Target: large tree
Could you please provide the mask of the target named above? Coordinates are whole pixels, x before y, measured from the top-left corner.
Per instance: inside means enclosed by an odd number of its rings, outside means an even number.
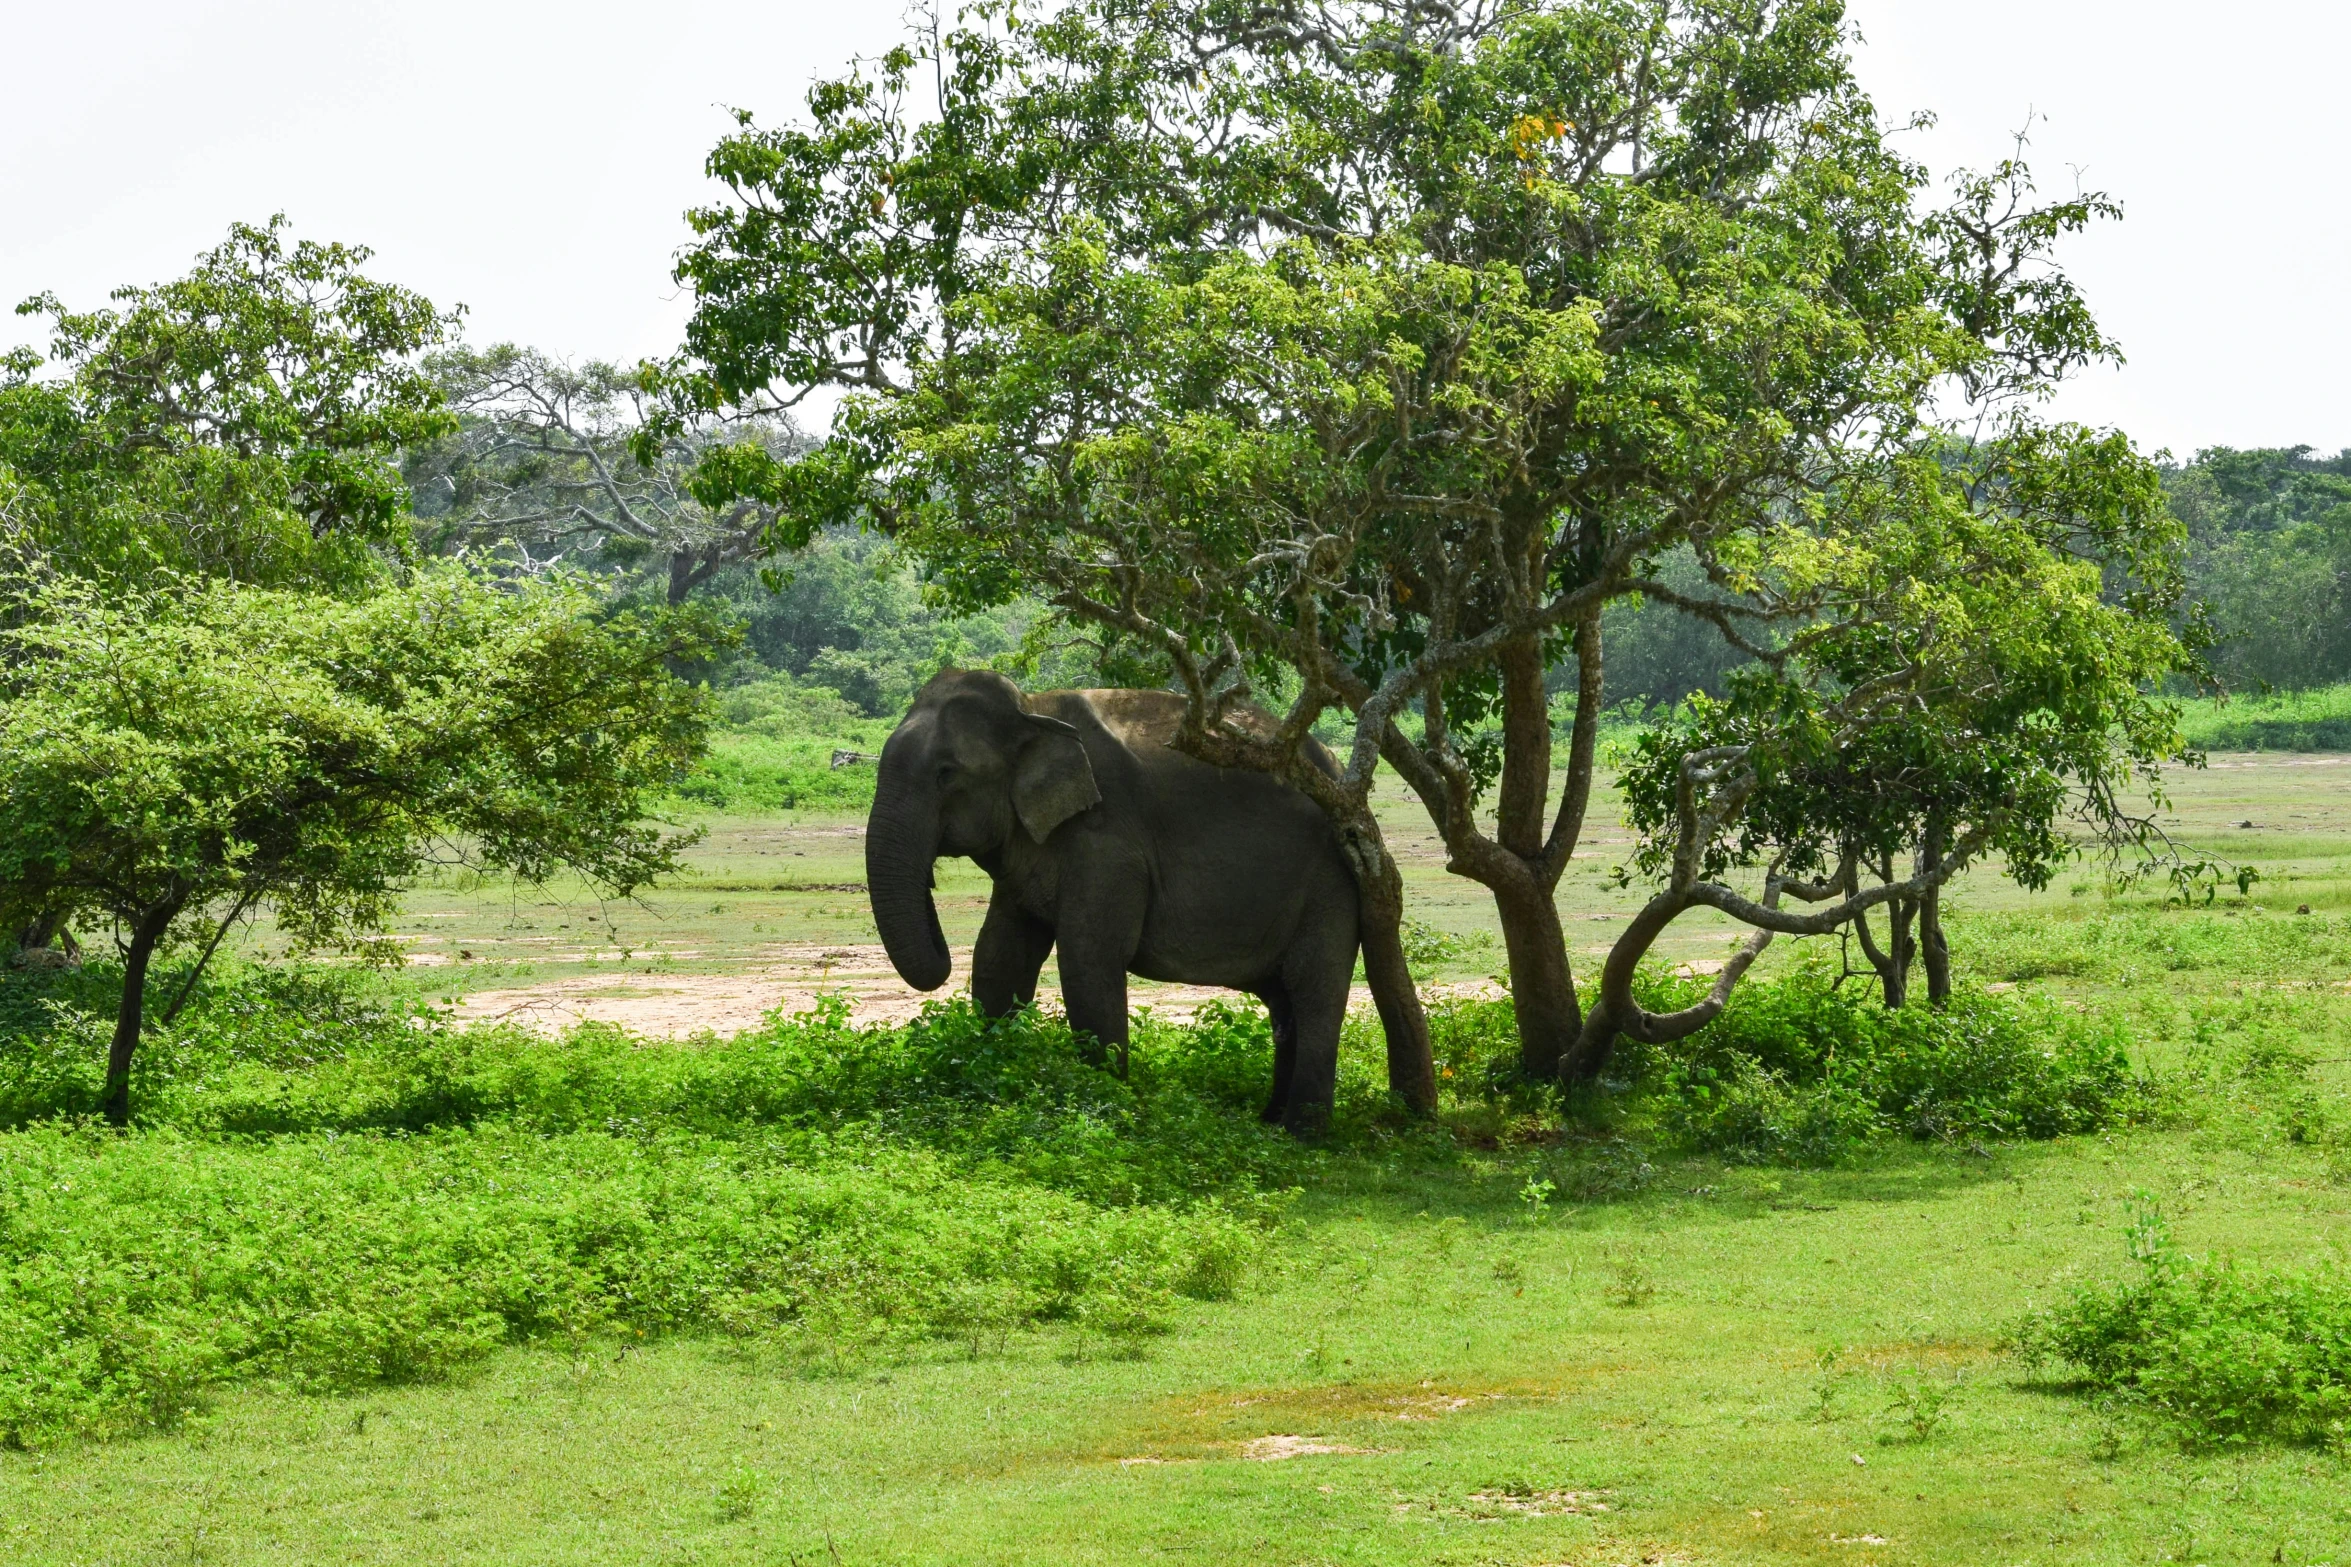
[[[1888,497],[1994,514],[2087,464],[2104,477],[2073,492],[2145,494],[2145,465],[2126,443],[2039,424],[2034,400],[2107,345],[2049,254],[2057,238],[2109,208],[2097,197],[2039,204],[2021,165],[1962,180],[1946,208],[1928,210],[1925,172],[1891,151],[1849,69],[1835,0],[1521,0],[1471,6],[1380,0],[1311,6],[1087,0],[1038,21],[969,27],[812,93],[806,125],[732,136],[710,162],[735,199],[695,215],[701,240],[680,265],[698,308],[672,383],[685,410],[792,400],[820,381],[850,388],[829,441],[797,461],[735,460],[725,477],[797,514],[863,515],[908,535],[952,589],[976,599],[1041,584],[1064,610],[1161,647],[1194,703],[1187,748],[1298,777],[1309,727],[1334,706],[1354,723],[1347,775],[1319,796],[1362,845],[1367,890],[1393,872],[1363,806],[1376,760],[1394,766],[1430,811],[1454,870],[1490,887],[1503,923],[1526,1070],[1596,1073],[1614,1032],[1587,1026],[1553,899],[1592,797],[1605,608],[1635,594],[1712,622],[1742,648],[1779,657],[1795,628],[1852,618]],[[2040,547],[2090,553],[2133,586],[2129,612],[2160,619],[2177,587],[2162,510],[2130,504],[2093,527],[2071,516]],[[1223,720],[1233,700],[1277,670],[1297,699],[1270,745]],[[2012,483],[1984,487],[1934,460],[1956,442],[2001,442]],[[1566,659],[1578,693],[1560,786],[1546,669]],[[1712,591],[1680,592],[1655,568],[1686,550]],[[1833,925],[1886,899],[1853,891],[1817,915]],[[940,94],[923,117],[904,104],[920,64]]]
[[[453,433],[407,452],[403,468],[424,527],[447,541],[512,548],[528,562],[568,558],[634,571],[650,565],[657,590],[673,608],[726,569],[767,555],[778,509],[753,498],[733,494],[707,506],[695,495],[694,472],[700,452],[717,440],[787,456],[797,444],[789,424],[769,416],[717,429],[701,423],[644,442],[646,392],[637,374],[598,360],[573,365],[529,349],[502,344],[485,350],[449,349],[425,361],[458,419]]]
[[[676,617],[601,616],[598,596],[575,582],[502,583],[455,565],[433,565],[357,599],[250,587],[222,580],[108,595],[70,577],[8,582],[0,645],[0,920],[64,914],[111,925],[125,963],[102,1110],[119,1125],[129,1115],[128,1075],[144,1024],[147,971],[157,949],[191,922],[209,925],[212,942],[246,912],[265,908],[298,945],[390,953],[383,932],[404,882],[439,858],[541,879],[565,870],[619,896],[674,868],[683,840],[645,822],[646,805],[701,749],[703,699],[666,672],[669,660],[707,652],[708,638]]]

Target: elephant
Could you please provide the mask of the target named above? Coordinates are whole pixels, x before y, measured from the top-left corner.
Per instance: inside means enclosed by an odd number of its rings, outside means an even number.
[[[1005,1017],[1032,1003],[1043,961],[1056,946],[1069,1025],[1124,1067],[1129,1039],[1128,976],[1231,988],[1258,996],[1269,1010],[1276,1044],[1272,1093],[1263,1116],[1305,1136],[1326,1123],[1333,1103],[1338,1046],[1359,944],[1359,892],[1335,826],[1309,797],[1265,773],[1215,767],[1171,748],[1186,702],[1176,693],[1134,690],[1066,690],[1027,694],[993,671],[944,670],[925,685],[881,751],[866,844],[867,886],[876,924],[896,972],[918,991],[942,987],[953,968],[932,895],[935,859],[968,856],[992,877],[993,892],[973,956],[972,997],[985,1016]],[[1243,721],[1271,722],[1259,709]]]

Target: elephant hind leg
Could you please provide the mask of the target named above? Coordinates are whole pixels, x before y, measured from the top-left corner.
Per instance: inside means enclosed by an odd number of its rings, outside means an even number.
[[[1269,1124],[1281,1121],[1286,1112],[1294,1074],[1297,1051],[1297,1031],[1295,1014],[1287,989],[1278,979],[1253,991],[1267,1007],[1271,1022],[1275,1051],[1271,1095],[1260,1119]]]
[[[1349,997],[1354,951],[1351,943],[1342,954],[1316,952],[1297,955],[1286,965],[1286,985],[1293,1013],[1293,1064],[1281,1117],[1286,1127],[1297,1136],[1315,1136],[1327,1126],[1334,1105],[1337,1055]]]

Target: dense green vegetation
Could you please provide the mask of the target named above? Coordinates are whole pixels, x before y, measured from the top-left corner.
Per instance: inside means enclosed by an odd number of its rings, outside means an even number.
[[[120,975],[95,969],[14,975],[1,990],[0,1112],[8,1122],[0,1390],[0,1439],[17,1446],[180,1418],[225,1380],[333,1388],[446,1377],[507,1342],[686,1331],[768,1337],[818,1359],[944,1338],[981,1347],[1042,1323],[1068,1322],[1123,1342],[1166,1326],[1175,1296],[1221,1300],[1245,1284],[1289,1189],[1382,1148],[1432,1174],[1458,1162],[1461,1136],[1551,1148],[1528,1181],[1587,1194],[1619,1178],[1622,1140],[1765,1163],[1841,1164],[1891,1138],[2046,1137],[2118,1124],[2140,1101],[2123,1040],[2052,1010],[1973,995],[1949,1012],[1890,1017],[1806,971],[1748,993],[1701,1049],[1656,1053],[1618,1104],[1575,1112],[1517,1080],[1507,1006],[1469,1001],[1439,1009],[1445,1129],[1409,1132],[1374,1079],[1371,1041],[1351,1051],[1336,1140],[1314,1153],[1256,1121],[1272,1047],[1262,1012],[1214,1006],[1187,1027],[1147,1026],[1127,1082],[1083,1065],[1064,1028],[1042,1017],[989,1026],[959,1003],[903,1028],[852,1026],[838,1006],[679,1049],[588,1026],[556,1039],[518,1028],[457,1027],[350,971],[256,972],[218,981],[141,1052],[132,1078],[140,1130],[125,1142],[78,1124],[105,1088],[93,1013]]]
[[[2351,685],[2338,684],[2307,689],[2239,693],[2226,699],[2202,698],[2183,702],[2183,731],[2194,745],[2213,751],[2351,751]]]
[[[2165,485],[2171,507],[2186,525],[2192,543],[2191,580],[2218,637],[2212,656],[2214,667],[2231,687],[2251,693],[2273,687],[2298,692],[2351,677],[2351,448],[2326,458],[2305,447],[2247,450],[2219,447],[2198,453],[2195,461],[2166,472]]]
[[[2225,1259],[2190,1257],[2173,1241],[2159,1211],[2148,1206],[2130,1226],[2130,1252],[2142,1276],[2113,1287],[2088,1287],[2062,1306],[2021,1323],[2015,1341],[2025,1358],[2078,1368],[2091,1387],[2139,1402],[2179,1425],[2191,1439],[2227,1444],[2274,1440],[2331,1447],[2339,1454],[2351,1453],[2351,1283],[2336,1264],[2309,1271],[2242,1268]]]

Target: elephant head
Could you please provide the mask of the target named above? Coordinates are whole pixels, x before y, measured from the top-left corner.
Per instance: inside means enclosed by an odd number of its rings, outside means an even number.
[[[882,749],[866,844],[867,886],[879,932],[897,973],[917,990],[932,991],[947,982],[952,964],[932,895],[934,861],[941,856],[991,857],[1019,833],[1040,844],[1068,818],[1094,805],[1101,797],[1083,743],[1070,724],[1028,711],[1016,685],[991,672],[946,670],[928,682]]]

